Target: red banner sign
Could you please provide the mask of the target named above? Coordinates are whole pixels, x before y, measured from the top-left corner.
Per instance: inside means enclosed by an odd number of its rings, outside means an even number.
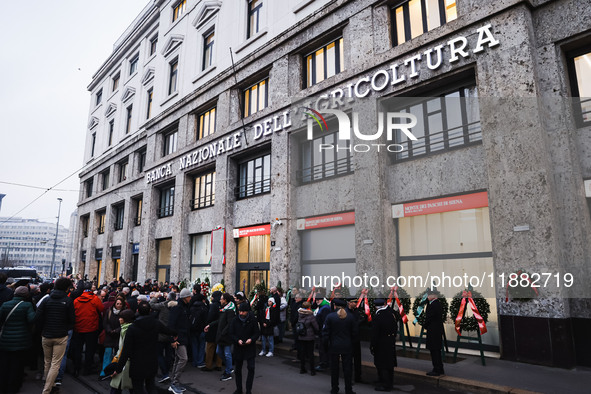
[[[346,213],[338,214],[301,219],[297,220],[297,230],[304,230],[337,226],[349,225],[355,223],[355,212],[348,212]]]
[[[481,192],[470,194],[422,201],[404,204],[392,205],[393,218],[397,218],[406,217],[461,210],[479,208],[488,206],[488,199],[487,192]]]
[[[234,238],[237,238],[250,236],[263,235],[270,234],[271,224],[257,226],[235,229],[233,230],[233,234]]]

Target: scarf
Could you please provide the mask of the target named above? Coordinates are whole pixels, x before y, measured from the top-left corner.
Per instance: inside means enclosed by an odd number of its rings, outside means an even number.
[[[119,349],[115,357],[114,357],[112,362],[118,362],[119,359],[122,351],[125,337],[127,329],[133,323],[123,323],[122,325],[121,323],[121,328],[119,342]]]
[[[119,315],[119,314],[121,310],[115,309],[117,308],[113,306],[112,311],[115,315]]]
[[[326,305],[330,305],[330,302],[325,298],[324,298],[321,303],[314,311],[314,316],[316,316],[318,312],[322,307]]]
[[[236,312],[236,308],[234,302],[230,302],[220,310],[220,312],[224,312],[230,310],[234,310],[232,311]]]
[[[274,309],[276,305],[274,303],[273,306],[267,306],[265,314],[265,319],[267,320],[271,320],[270,316],[270,312],[273,307]]]

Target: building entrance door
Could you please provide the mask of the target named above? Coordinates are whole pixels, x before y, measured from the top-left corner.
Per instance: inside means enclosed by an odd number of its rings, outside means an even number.
[[[269,279],[269,263],[262,263],[246,264],[244,263],[240,265],[238,272],[237,284],[236,288],[240,291],[244,292],[245,296],[247,296],[256,284],[263,283],[264,281],[265,287],[270,288]],[[252,265],[252,267],[243,267],[246,265]]]

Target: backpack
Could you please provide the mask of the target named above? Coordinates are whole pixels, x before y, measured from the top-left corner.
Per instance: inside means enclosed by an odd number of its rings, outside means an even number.
[[[295,326],[295,330],[297,335],[300,336],[304,336],[307,334],[307,330],[306,325],[302,322],[298,321]]]

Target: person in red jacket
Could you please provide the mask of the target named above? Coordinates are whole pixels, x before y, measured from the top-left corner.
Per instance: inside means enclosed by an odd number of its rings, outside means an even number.
[[[72,339],[72,348],[75,370],[73,375],[78,376],[82,366],[82,356],[83,346],[85,346],[85,353],[83,374],[86,375],[92,373],[92,367],[94,356],[96,350],[99,333],[99,324],[104,308],[102,301],[91,290],[88,285],[82,294],[74,300],[75,318],[75,322],[74,331]]]

